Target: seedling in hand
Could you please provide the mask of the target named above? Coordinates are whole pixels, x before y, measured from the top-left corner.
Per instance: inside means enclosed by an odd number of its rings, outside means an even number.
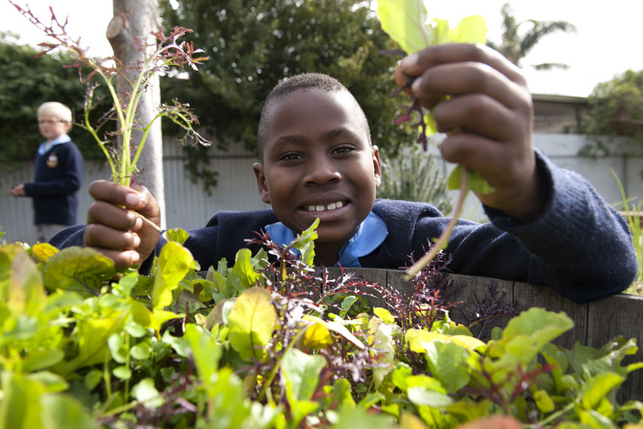
[[[485,43],[487,30],[485,20],[479,16],[470,16],[463,19],[454,30],[450,28],[447,20],[434,19],[429,22],[424,0],[379,0],[378,5],[378,16],[383,28],[400,47],[403,54],[411,54],[432,45],[443,43]],[[415,276],[448,244],[448,239],[461,213],[465,198],[469,190],[484,193],[492,192],[493,188],[476,172],[471,171],[459,164],[449,177],[448,184],[449,189],[459,189],[460,193],[453,216],[447,227],[431,248],[429,252],[406,271],[408,278]],[[432,112],[423,109],[418,100],[414,98],[405,115],[395,122],[410,121],[413,113],[419,113],[421,119],[415,124],[420,130],[419,141],[427,151],[427,137],[437,132]],[[393,93],[393,96],[410,86],[413,78],[410,77],[408,85]]]

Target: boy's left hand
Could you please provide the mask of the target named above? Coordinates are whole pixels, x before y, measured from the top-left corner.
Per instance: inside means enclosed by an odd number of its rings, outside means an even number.
[[[406,92],[419,100],[423,106],[433,111],[438,130],[448,135],[441,145],[442,156],[448,161],[461,164],[480,173],[496,191],[489,194],[476,194],[483,204],[502,211],[512,218],[521,221],[531,220],[541,213],[544,203],[538,179],[532,142],[533,107],[531,95],[524,77],[519,69],[499,53],[483,45],[461,44],[444,44],[430,47],[404,58],[396,71],[396,82],[403,87],[408,81],[408,77],[416,77]]]

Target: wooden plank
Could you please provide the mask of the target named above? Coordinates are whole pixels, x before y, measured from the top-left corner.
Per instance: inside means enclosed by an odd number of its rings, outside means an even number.
[[[493,299],[496,300],[498,305],[511,305],[513,298],[513,282],[487,277],[481,277],[461,275],[450,275],[455,287],[460,289],[449,300],[452,302],[459,302],[457,308],[450,311],[451,318],[458,323],[465,323],[465,318],[464,314],[468,311],[476,313],[477,304],[483,301],[492,299],[492,289],[493,291]],[[509,317],[503,317],[489,324],[485,320],[471,327],[472,332],[479,338],[484,341],[489,341],[492,328],[495,326],[505,327],[510,319]]]
[[[514,285],[514,298],[518,312],[526,311],[530,308],[535,307],[541,308],[558,313],[562,311],[574,321],[574,328],[555,340],[554,343],[570,349],[577,340],[583,345],[587,345],[587,338],[588,304],[579,305],[561,295],[549,287],[543,286],[536,286],[525,283],[517,282]]]
[[[643,296],[620,294],[597,301],[589,304],[588,331],[587,345],[597,348],[601,347],[617,336],[622,336],[626,339],[635,338],[640,348],[643,333],[640,326],[643,319]],[[643,370],[639,369],[629,374],[628,378],[619,391],[617,397],[621,402],[628,399],[643,400]],[[634,355],[626,357],[622,362],[626,363],[639,362],[643,360],[643,354],[640,349]]]

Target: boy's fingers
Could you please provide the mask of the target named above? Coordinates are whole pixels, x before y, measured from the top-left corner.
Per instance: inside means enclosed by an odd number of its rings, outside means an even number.
[[[454,96],[471,93],[482,93],[494,98],[507,107],[525,109],[530,105],[531,99],[527,88],[519,85],[509,79],[497,70],[485,64],[477,62],[461,62],[435,66],[416,78],[411,87],[412,92],[422,103],[426,108],[431,108],[430,100],[447,96]]]
[[[135,251],[131,250],[122,251],[103,248],[97,247],[85,246],[91,248],[96,251],[113,260],[116,270],[129,267],[135,264],[139,264],[141,259],[139,254]]]
[[[487,65],[505,75],[508,79],[521,85],[526,87],[526,81],[519,68],[512,63],[496,51],[482,44],[439,44],[427,48],[405,57],[401,62],[399,69],[400,73],[410,76],[419,76],[426,70],[435,66],[452,63],[465,62],[478,62]]]
[[[535,170],[535,162],[532,156],[520,156],[519,151],[515,151],[503,144],[479,135],[462,133],[454,133],[442,142],[440,149],[444,158],[448,161],[465,165],[470,169],[478,172],[498,191],[516,188],[526,184],[518,183],[519,178],[529,179],[533,176],[529,173]],[[495,197],[500,197],[497,191]]]
[[[84,237],[84,242],[85,246],[117,250],[133,250],[137,248],[141,242],[139,236],[134,232],[115,229],[105,225],[96,223],[86,225]]]
[[[519,115],[493,98],[483,94],[475,93],[454,97],[437,105],[433,112],[439,132],[445,133],[457,129],[466,130],[501,141],[510,141],[514,139],[524,137],[524,129],[531,129],[530,115]]]
[[[131,211],[104,201],[96,201],[88,208],[87,225],[96,224],[102,224],[118,230],[134,230],[139,229],[142,225],[142,221],[137,214]]]
[[[88,190],[94,200],[99,201],[103,201],[122,206],[135,210],[142,207],[141,198],[138,192],[131,188],[105,180],[99,180],[91,183]]]

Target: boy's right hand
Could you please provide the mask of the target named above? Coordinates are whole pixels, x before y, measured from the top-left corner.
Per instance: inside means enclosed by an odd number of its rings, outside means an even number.
[[[161,232],[140,218],[145,217],[154,224],[160,225],[160,210],[158,204],[146,188],[142,186],[135,186],[131,188],[108,181],[100,180],[92,182],[88,191],[95,201],[89,208],[84,236],[84,245],[95,250],[112,259],[117,269],[123,268],[136,264],[142,264],[154,250]]]

